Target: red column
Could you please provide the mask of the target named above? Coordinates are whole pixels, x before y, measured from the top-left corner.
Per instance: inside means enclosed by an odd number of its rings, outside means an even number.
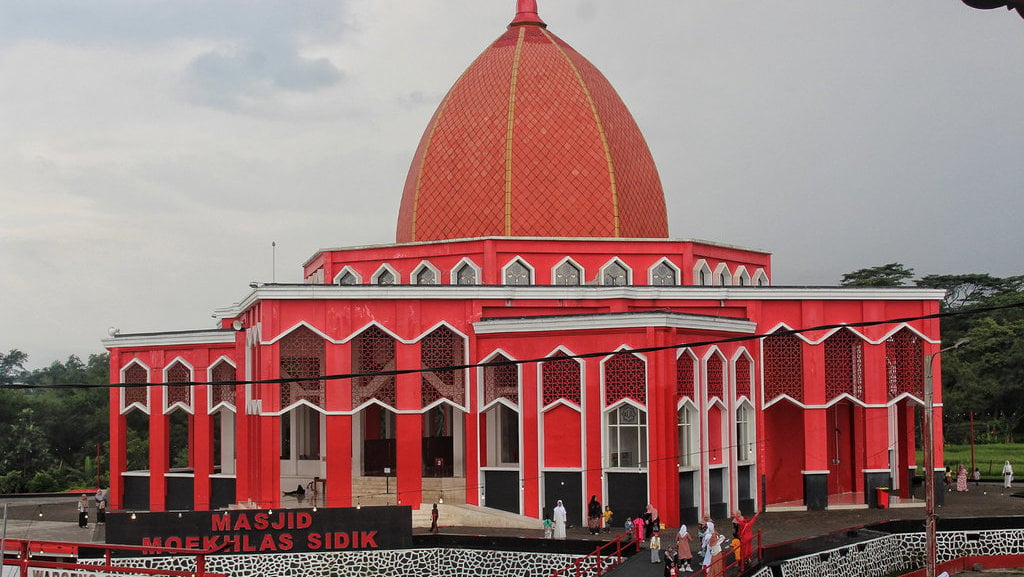
[[[109,430],[110,476],[108,496],[108,502],[111,509],[121,509],[123,502],[123,485],[122,474],[126,469],[127,424],[125,416],[120,413],[121,398],[120,375],[120,354],[112,350],[110,357],[110,382],[113,386],[109,390],[109,414],[110,426]]]
[[[418,508],[422,500],[422,415],[418,413],[400,413],[396,419],[396,437],[397,497],[403,505]],[[397,375],[397,408],[401,411],[418,411],[421,407],[421,375],[417,373]],[[398,343],[396,351],[396,365],[400,369],[420,366],[420,342],[410,344]]]
[[[169,418],[163,411],[165,390],[159,383],[163,382],[162,371],[154,368],[151,372],[150,401],[149,435],[150,511],[166,511],[166,476],[169,466]]]
[[[865,472],[882,472],[889,471],[889,423],[887,403],[887,381],[885,361],[885,344],[873,345],[863,343],[864,358],[864,400],[868,407],[864,409],[863,436],[862,448],[865,454],[862,466]]]
[[[827,504],[827,485],[830,466],[828,458],[828,445],[829,439],[826,410],[823,406],[825,402],[824,353],[823,345],[810,345],[802,344],[804,380],[804,403],[809,406],[804,409],[803,433],[804,437],[804,470],[805,504],[812,508],[824,508]],[[814,322],[821,318],[813,317],[804,321]]]
[[[463,415],[464,445],[464,474],[466,490],[465,500],[467,504],[478,504],[480,479],[479,471],[480,463],[480,452],[478,448],[480,444],[479,411],[479,393],[483,387],[480,381],[481,371],[473,369],[467,371],[469,381],[467,405],[469,412]],[[476,339],[472,335],[468,340],[468,358],[472,363],[480,358],[477,350]],[[454,412],[454,417],[458,419],[458,412]],[[455,451],[460,450],[456,446]]]
[[[649,482],[650,500],[658,510],[662,522],[669,526],[678,526],[679,498],[679,481],[677,453],[678,434],[678,419],[676,411],[675,378],[676,365],[674,348],[648,354],[648,389],[649,463]],[[664,331],[648,330],[648,341],[660,346],[667,345],[669,335]]]
[[[194,477],[194,510],[201,511],[210,510],[211,485],[210,478],[214,462],[212,433],[213,435],[212,417],[208,413],[208,399],[209,391],[207,385],[197,383],[206,381],[206,367],[196,367],[193,379],[196,383],[193,404],[194,414],[191,419],[194,424],[194,440],[191,444],[189,455],[193,463]]]
[[[597,495],[601,501],[603,473],[603,446],[602,415],[604,404],[600,387],[601,369],[599,358],[588,358],[584,360],[583,408],[582,421],[584,425],[584,434],[583,463],[584,471],[582,503],[576,504],[586,517],[587,505],[590,495]],[[553,497],[548,494],[549,508],[554,506]],[[550,430],[546,434],[553,434]]]
[[[540,518],[540,439],[539,434],[541,401],[538,397],[538,381],[539,363],[523,364],[521,368],[522,381],[520,402],[522,417],[522,425],[523,453],[520,457],[520,464],[524,494],[524,514],[534,518]],[[475,499],[479,499],[479,490],[475,490]]]
[[[329,507],[347,507],[352,505],[352,478],[353,474],[352,453],[352,415],[326,415],[326,487],[325,504]],[[351,379],[343,379],[325,382],[325,406],[328,411],[342,411],[351,409]],[[351,343],[336,345],[327,343],[327,360],[325,370],[327,374],[346,374],[351,372]]]

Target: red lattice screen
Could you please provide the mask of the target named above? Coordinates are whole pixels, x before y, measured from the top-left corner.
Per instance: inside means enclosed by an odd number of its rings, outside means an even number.
[[[352,372],[368,374],[353,379],[351,390],[353,407],[357,407],[370,399],[376,399],[392,407],[396,407],[396,375],[384,375],[372,374],[395,369],[395,342],[393,338],[377,326],[371,326],[352,341],[351,352]]]
[[[688,354],[684,353],[677,358],[677,398],[687,398],[692,400],[694,398],[695,380],[695,359]]]
[[[646,406],[646,368],[643,360],[631,354],[624,352],[620,352],[612,356],[604,365],[606,405],[610,405],[624,398],[630,398]]]
[[[167,399],[165,404],[169,407],[175,403],[180,403],[186,406],[191,406],[191,385],[169,385],[165,387]],[[188,383],[192,381],[192,377],[191,370],[185,365],[178,360],[168,368],[166,382],[171,383]]]
[[[280,340],[280,361],[279,366],[281,378],[298,379],[280,384],[280,395],[281,409],[301,400],[305,400],[316,406],[323,406],[324,381],[320,379],[325,362],[325,343],[321,337],[303,325]]]
[[[518,405],[518,372],[517,365],[510,363],[496,366],[485,366],[484,371],[484,403],[487,404],[498,398],[503,397]],[[504,362],[511,361],[506,356],[500,354],[488,362]]]
[[[892,399],[904,393],[909,393],[919,398],[923,398],[923,347],[920,337],[908,329],[903,328],[885,341],[886,357],[888,398]]]
[[[751,375],[752,371],[752,364],[749,358],[742,356],[736,360],[735,369],[736,391],[736,397],[745,396],[752,399],[751,391],[752,383]]]
[[[215,406],[220,403],[228,403],[235,406],[236,398],[236,390],[234,385],[214,384],[210,386],[211,406]],[[222,361],[211,369],[211,377],[214,382],[220,382],[233,381],[237,380],[236,375],[236,368],[227,362]]]
[[[124,370],[124,376],[123,383],[127,385],[144,385],[148,383],[148,371],[138,363],[134,363]],[[147,386],[127,386],[124,391],[125,407],[135,403],[148,408]]]
[[[764,367],[764,385],[766,399],[770,401],[781,395],[787,395],[799,402],[803,402],[803,378],[802,341],[794,335],[776,335],[766,337],[763,342]]]
[[[842,329],[829,337],[824,343],[825,363],[825,380],[826,402],[843,394],[847,394],[863,401],[864,380],[863,375],[863,341],[847,329]]]
[[[421,340],[421,367],[428,370],[422,373],[421,388],[422,405],[426,406],[441,398],[446,398],[461,406],[465,404],[464,369],[452,370],[431,370],[439,368],[464,364],[464,344],[462,338],[446,327],[441,326]]]
[[[543,405],[547,406],[559,399],[564,399],[577,405],[581,404],[580,382],[581,378],[581,365],[573,359],[568,358],[564,353],[556,353],[551,359],[542,363],[542,389]]]
[[[707,394],[708,398],[715,398],[724,399],[724,383],[725,371],[724,367],[725,363],[725,359],[716,353],[708,359],[706,372],[707,382]]]

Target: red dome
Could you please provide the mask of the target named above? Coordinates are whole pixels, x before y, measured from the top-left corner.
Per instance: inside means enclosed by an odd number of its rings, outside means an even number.
[[[407,242],[490,236],[667,238],[667,219],[663,191],[653,159],[635,120],[605,77],[587,60],[548,30],[537,14],[535,1],[520,0],[516,18],[506,31],[473,62],[446,95],[423,134],[407,176],[398,219],[397,242]]]

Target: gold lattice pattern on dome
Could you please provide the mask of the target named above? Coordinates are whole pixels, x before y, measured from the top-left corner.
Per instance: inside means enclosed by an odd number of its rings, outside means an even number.
[[[580,364],[563,353],[557,353],[542,363],[542,391],[543,405],[546,406],[560,399],[564,399],[577,405],[581,405],[581,369]]]
[[[845,394],[864,401],[863,348],[863,341],[848,329],[841,329],[829,337],[824,344],[825,357],[824,362],[826,402],[835,398]]]
[[[503,397],[517,405],[519,401],[518,392],[518,370],[515,364],[511,363],[493,366],[485,366],[484,371],[484,403],[488,404],[497,399]],[[498,362],[511,361],[506,356],[500,354],[488,362]]]
[[[735,367],[736,397],[745,396],[751,399],[751,381],[752,363],[747,357],[741,356],[736,362]]]
[[[211,406],[215,406],[221,403],[228,403],[234,406],[236,401],[236,394],[235,385],[221,384],[214,384],[210,386]],[[236,367],[225,361],[221,361],[213,367],[211,373],[212,381],[216,382],[236,381]]]
[[[353,372],[369,374],[353,379],[351,388],[352,406],[356,407],[371,399],[376,399],[392,407],[396,407],[396,375],[386,375],[372,374],[395,369],[396,347],[394,338],[378,327],[371,326],[353,339],[351,351]]]
[[[611,405],[625,398],[629,398],[646,406],[646,365],[642,359],[626,352],[620,352],[612,356],[604,365],[605,377],[605,405]]]
[[[892,399],[904,393],[909,393],[919,398],[923,397],[923,346],[920,337],[908,328],[903,328],[886,340],[885,347],[887,374],[887,384],[888,398]]]
[[[787,395],[798,402],[803,402],[803,375],[802,342],[796,335],[774,335],[765,338],[763,342],[763,363],[765,395],[767,400],[772,400],[782,395]]]
[[[465,405],[464,369],[450,370],[432,370],[438,368],[464,364],[464,344],[463,339],[446,327],[441,326],[421,340],[421,366],[424,370],[421,382],[421,396],[422,406],[426,406],[441,398],[445,398],[460,406]]]
[[[124,378],[123,383],[127,385],[144,385],[148,383],[148,370],[136,363],[132,363],[124,372]],[[144,386],[127,386],[124,391],[125,407],[135,403],[143,407],[148,407],[148,401],[147,388]]]
[[[677,398],[694,400],[695,365],[695,359],[689,355],[684,353],[679,356],[677,360]]]
[[[324,339],[303,325],[280,340],[280,359],[279,366],[281,378],[297,380],[281,383],[280,388],[280,401],[282,409],[300,400],[305,400],[317,407],[323,407],[324,381],[321,379],[325,362],[325,344]]]
[[[165,387],[167,399],[166,404],[168,407],[176,403],[180,403],[187,407],[191,407],[191,386],[184,384],[176,384]],[[167,371],[167,377],[166,381],[169,383],[188,383],[192,381],[192,377],[191,370],[185,365],[177,360]]]

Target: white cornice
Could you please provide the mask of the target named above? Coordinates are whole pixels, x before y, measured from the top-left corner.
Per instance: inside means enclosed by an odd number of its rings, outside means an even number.
[[[235,330],[216,329],[203,331],[188,331],[153,333],[126,334],[101,340],[104,347],[108,349],[117,348],[155,346],[170,346],[200,344],[233,344],[235,340]]]
[[[945,297],[945,290],[910,287],[890,288],[791,287],[679,286],[577,286],[545,285],[517,286],[471,285],[350,285],[344,286],[321,284],[266,284],[256,288],[239,302],[213,310],[215,318],[235,318],[259,300],[475,300],[587,300],[602,299],[746,301],[814,300],[831,301],[841,300],[938,301]]]
[[[573,315],[542,317],[486,319],[473,323],[475,334],[515,333],[519,332],[609,329],[619,329],[657,327],[753,334],[756,330],[756,323],[747,320],[666,312],[645,312],[641,313],[611,313],[587,315]]]

